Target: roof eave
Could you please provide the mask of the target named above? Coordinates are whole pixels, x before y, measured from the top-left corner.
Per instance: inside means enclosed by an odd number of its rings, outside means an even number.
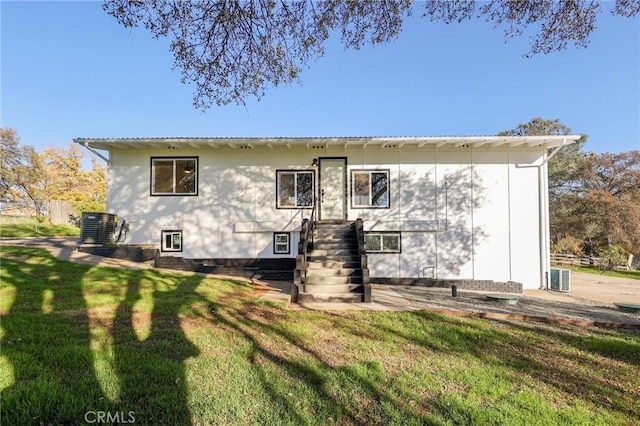
[[[321,145],[327,147],[334,146],[370,148],[374,147],[416,149],[444,149],[457,148],[508,149],[546,149],[573,143],[580,139],[582,135],[548,135],[544,136],[443,136],[421,137],[331,137],[279,138],[189,138],[185,137],[151,138],[74,138],[74,142],[86,147],[110,151],[111,149],[174,148],[186,147],[197,148],[217,148],[226,147],[233,148],[265,146],[271,148],[278,146],[290,148],[296,146],[311,148]]]

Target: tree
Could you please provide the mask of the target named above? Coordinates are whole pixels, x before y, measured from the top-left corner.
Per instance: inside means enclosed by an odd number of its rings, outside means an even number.
[[[106,188],[105,167],[92,158],[92,169],[83,171],[84,152],[78,145],[70,144],[67,148],[51,147],[45,149],[43,153],[39,153],[30,145],[22,146],[15,130],[7,128],[0,128],[1,143],[0,172],[0,187],[2,200],[23,208],[32,209],[39,220],[44,220],[48,200],[70,201],[76,215],[83,211],[104,211],[106,206]]]
[[[81,147],[76,144],[70,143],[66,148],[56,147],[46,148],[43,155],[48,182],[48,197],[52,200],[70,201],[75,215],[79,215],[83,211],[104,211],[106,207],[106,188],[105,167],[92,158],[92,169],[83,171],[82,164],[85,154]]]
[[[578,141],[570,145],[564,147],[549,161],[548,170],[549,191],[551,200],[557,200],[560,195],[565,192],[570,190],[574,186],[577,179],[578,166],[584,155],[582,150],[587,140],[587,136],[583,135]],[[527,123],[520,123],[515,129],[499,132],[498,136],[531,136],[554,135],[568,135],[572,133],[570,128],[565,125],[558,119],[544,119],[540,117],[536,117]],[[549,149],[550,154],[554,149]]]
[[[550,160],[548,164],[548,182],[550,209],[550,227],[552,240],[557,242],[566,235],[567,220],[572,218],[567,195],[576,191],[578,186],[580,169],[584,156],[582,149],[587,140],[587,136],[583,135],[577,142],[562,148]],[[536,117],[526,123],[520,123],[516,128],[497,133],[502,136],[529,136],[552,135],[567,135],[572,133],[570,128],[557,119],[544,119],[540,117]],[[549,153],[554,150],[550,148]]]
[[[588,154],[580,166],[580,191],[573,199],[573,233],[585,239],[587,252],[602,254],[610,252],[614,246],[618,246],[628,253],[640,253],[640,150],[618,153]]]
[[[94,156],[91,159],[92,168],[83,174],[84,187],[91,190],[80,200],[71,204],[77,213],[86,212],[100,212],[106,210],[106,191],[107,187],[106,178],[106,168],[104,164]]]
[[[628,252],[640,252],[640,159],[638,151],[616,154],[585,154],[582,149],[586,141],[585,135],[576,143],[563,147],[549,162],[549,210],[551,238],[556,248],[578,254],[601,255],[618,253],[622,250]],[[499,135],[524,136],[547,135],[570,135],[572,130],[557,119],[551,120],[536,117],[527,123],[519,124],[513,129],[500,132]]]
[[[412,14],[411,0],[328,0],[324,1],[302,0],[293,2],[288,0],[104,0],[103,9],[128,28],[142,25],[157,38],[169,36],[176,67],[181,69],[183,83],[195,83],[194,106],[205,109],[215,104],[242,103],[251,94],[260,99],[269,85],[287,84],[298,80],[302,67],[323,54],[324,44],[333,32],[340,33],[345,48],[357,49],[367,44],[374,45],[386,43],[397,37],[406,18]],[[603,11],[598,1],[570,0],[490,0],[486,2],[468,1],[431,0],[424,3],[423,15],[434,21],[450,23],[480,17],[496,26],[504,26],[506,39],[520,35],[529,27],[538,26],[538,32],[532,37],[531,50],[526,56],[565,49],[570,42],[579,47],[586,47],[598,16]],[[635,17],[640,11],[640,3],[636,0],[617,0],[610,13],[624,17]]]
[[[44,179],[45,174],[41,158],[32,146],[21,146],[19,137],[14,129],[8,128],[0,128],[1,142],[0,161],[1,166],[0,183],[0,194],[4,202],[9,202],[18,207],[34,209],[36,217],[42,218],[45,209],[46,193],[46,183]]]
[[[629,253],[640,254],[640,151],[632,151],[621,153],[587,154],[582,151],[587,137],[583,136],[578,142],[562,148],[548,163],[549,179],[550,221],[551,238],[557,251],[602,256],[608,259],[610,267],[617,263]],[[498,133],[500,135],[557,135],[570,134],[571,130],[557,119],[549,120],[537,117],[527,123],[519,124],[516,128]]]
[[[49,147],[44,150],[43,157],[50,180],[48,191],[50,199],[54,200],[71,201],[76,201],[86,196],[86,188],[83,181],[82,161],[84,157],[84,153],[81,147],[76,144],[69,144],[68,148],[54,147]]]
[[[35,217],[40,221],[44,221],[45,217],[47,196],[48,176],[41,155],[31,146],[24,146],[24,162],[18,165],[15,169],[14,199],[17,203],[26,207],[32,207],[35,212]]]
[[[15,167],[22,163],[24,157],[24,153],[20,146],[20,142],[15,130],[8,128],[0,128],[0,198],[6,199],[15,181],[14,171]]]

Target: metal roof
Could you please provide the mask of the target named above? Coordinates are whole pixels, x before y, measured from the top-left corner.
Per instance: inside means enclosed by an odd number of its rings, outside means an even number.
[[[72,141],[88,148],[101,150],[155,148],[176,149],[184,147],[199,148],[231,148],[235,149],[252,148],[263,146],[273,149],[277,147],[291,148],[296,147],[318,148],[337,147],[364,148],[371,147],[399,149],[417,148],[421,149],[446,148],[494,148],[503,149],[540,147],[545,148],[552,148],[573,143],[579,139],[582,135],[546,135],[544,136],[413,136],[403,137],[397,136],[383,137],[379,136],[371,137],[161,137],[139,138],[77,138]]]

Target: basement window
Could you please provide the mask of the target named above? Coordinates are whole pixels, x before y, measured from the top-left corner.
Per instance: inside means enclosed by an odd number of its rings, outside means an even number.
[[[273,248],[274,254],[290,254],[290,233],[274,233],[274,237]]]
[[[198,157],[151,157],[151,195],[197,195]]]
[[[161,251],[166,252],[182,252],[182,230],[167,230],[161,232]]]
[[[365,248],[368,253],[401,253],[401,236],[399,232],[395,232],[379,233],[371,232],[365,234],[364,238],[365,240]]]

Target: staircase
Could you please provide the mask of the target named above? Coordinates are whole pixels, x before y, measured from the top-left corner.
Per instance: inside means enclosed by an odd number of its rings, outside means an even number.
[[[354,303],[371,301],[370,290],[368,283],[368,271],[366,263],[366,258],[361,247],[357,230],[357,223],[349,222],[316,222],[310,233],[306,255],[300,267],[298,293],[297,302],[345,302]]]

